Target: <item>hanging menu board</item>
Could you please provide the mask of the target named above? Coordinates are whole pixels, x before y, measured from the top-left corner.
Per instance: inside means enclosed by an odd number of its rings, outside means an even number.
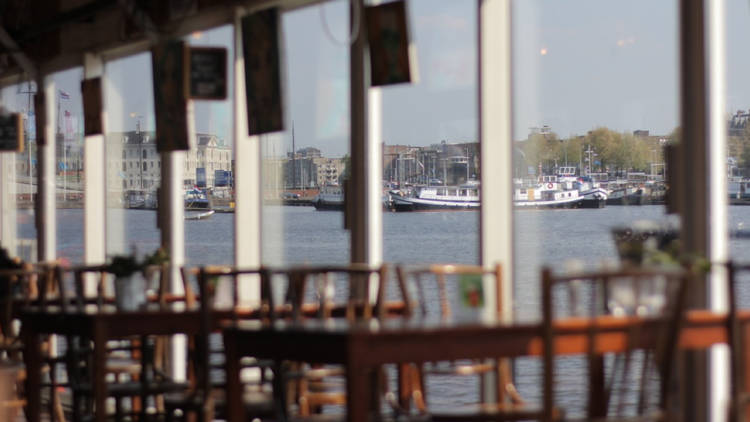
[[[191,99],[206,100],[222,100],[226,99],[227,93],[227,48],[193,47],[189,49],[190,77],[186,80],[188,83],[187,91]]]
[[[278,9],[273,8],[248,15],[242,19],[243,52],[244,54],[248,128],[248,135],[255,135],[283,130],[283,114],[281,92],[281,78],[279,44],[278,25],[279,16]]]
[[[185,89],[185,80],[188,76],[186,72],[189,68],[185,44],[181,41],[170,41],[154,46],[152,50],[152,61],[154,100],[156,119],[156,133],[157,151],[163,152],[189,149],[187,122],[187,103]]]
[[[102,134],[103,132],[101,116],[102,106],[101,83],[101,78],[84,79],[81,83],[81,89],[83,98],[84,120],[84,135],[86,136]]]
[[[23,119],[21,113],[16,113],[14,114],[0,114],[0,152],[7,152],[11,151],[16,152],[23,152]]]
[[[409,41],[404,0],[380,5],[367,7],[366,12],[367,33],[370,53],[371,81],[371,86],[377,86],[412,82],[412,70],[410,66]]]
[[[36,143],[41,146],[46,144],[46,105],[45,96],[43,92],[37,92],[34,96],[34,101],[36,136]]]

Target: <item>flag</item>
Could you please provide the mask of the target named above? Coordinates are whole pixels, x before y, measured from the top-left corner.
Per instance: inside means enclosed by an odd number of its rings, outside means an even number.
[[[70,99],[70,98],[69,94],[64,91],[60,89],[59,91],[59,95],[61,99],[66,99],[64,100]]]

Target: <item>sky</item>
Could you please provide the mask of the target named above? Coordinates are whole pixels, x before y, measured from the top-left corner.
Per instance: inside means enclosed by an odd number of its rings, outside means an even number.
[[[601,125],[617,131],[649,130],[653,134],[667,134],[679,125],[679,96],[677,0],[525,0],[512,2],[513,90],[513,138],[525,140],[531,128],[547,125],[561,137],[580,135]],[[443,141],[452,142],[477,140],[477,0],[411,0],[407,1],[410,34],[417,51],[418,82],[383,88],[383,141],[390,144],[429,145]],[[282,18],[284,95],[286,132],[261,136],[265,156],[279,156],[291,150],[293,126],[295,147],[317,146],[327,156],[342,156],[348,152],[349,108],[348,16],[346,0],[334,1],[285,13]],[[154,130],[150,54],[144,53],[107,64],[107,95],[108,127],[110,131],[134,130],[137,120],[146,130]],[[750,8],[748,0],[727,0],[727,113],[750,109],[750,57],[746,54],[750,31]],[[232,144],[231,101],[195,102],[196,127],[199,132],[212,133]],[[83,71],[76,69],[53,75],[60,88],[69,93],[71,99],[62,101],[62,108],[80,114],[79,84]],[[224,27],[186,37],[191,44],[227,46],[231,51],[232,28]],[[3,103],[12,108],[25,109],[26,97],[15,88],[3,90]]]

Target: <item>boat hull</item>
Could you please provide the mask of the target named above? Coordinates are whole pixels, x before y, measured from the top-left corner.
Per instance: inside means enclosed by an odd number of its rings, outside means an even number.
[[[545,201],[541,200],[531,201],[514,201],[514,207],[520,209],[559,209],[582,208],[582,204],[585,199],[582,197],[575,197],[575,198]]]
[[[342,211],[344,208],[344,202],[332,202],[319,200],[312,203],[315,208],[320,211]]]
[[[646,198],[644,194],[642,189],[639,189],[634,192],[623,195],[611,195],[607,198],[606,205],[644,205]]]
[[[393,210],[398,212],[411,211],[426,211],[449,210],[479,210],[479,201],[449,201],[433,199],[425,199],[392,195],[392,206]]]
[[[597,209],[606,207],[606,199],[602,198],[588,198],[584,197],[584,198],[581,202],[580,208]]]

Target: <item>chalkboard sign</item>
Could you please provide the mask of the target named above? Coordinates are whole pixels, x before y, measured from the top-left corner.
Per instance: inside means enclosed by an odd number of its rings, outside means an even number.
[[[152,47],[152,62],[154,97],[154,102],[156,118],[156,139],[158,152],[165,152],[179,150],[189,150],[187,123],[187,102],[185,90],[185,78],[187,78],[187,54],[184,42],[180,41],[169,41]]]
[[[102,108],[101,78],[96,78],[88,79],[81,81],[81,87],[83,99],[84,117],[84,135],[87,136],[101,134],[103,133],[101,116]]]
[[[187,80],[189,85],[187,91],[191,99],[208,100],[224,100],[227,96],[227,48],[199,47],[191,47],[189,51],[190,74]]]
[[[397,1],[380,5],[366,7],[366,13],[367,33],[370,52],[371,78],[371,86],[378,86],[412,82],[412,68],[410,64],[410,53],[409,36],[406,17],[405,1]]]
[[[0,115],[0,151],[5,152],[13,151],[18,152],[23,152],[23,119],[20,113]]]
[[[279,40],[279,12],[275,7],[248,15],[242,19],[243,50],[245,63],[245,82],[248,122],[248,136],[256,135],[283,130],[283,113],[281,91],[281,78]]]
[[[34,101],[36,136],[36,143],[40,146],[46,145],[46,98],[42,90],[34,95]]]

